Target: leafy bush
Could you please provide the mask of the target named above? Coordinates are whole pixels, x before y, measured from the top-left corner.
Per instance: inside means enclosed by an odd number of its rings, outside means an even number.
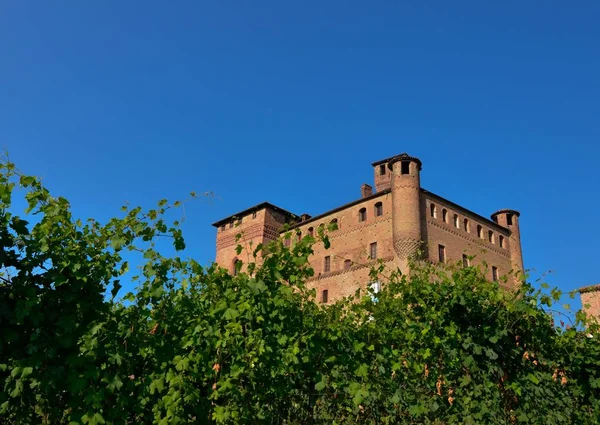
[[[52,197],[36,178],[20,175],[10,163],[4,162],[0,176],[1,285],[0,290],[0,415],[3,423],[86,424],[200,423],[329,424],[363,423],[368,424],[593,424],[600,418],[600,349],[597,328],[578,312],[576,325],[567,329],[555,325],[547,310],[562,295],[554,289],[550,296],[524,282],[516,292],[504,291],[475,268],[416,265],[410,278],[380,267],[372,270],[372,277],[386,283],[376,297],[364,291],[328,306],[317,305],[307,283],[314,273],[307,262],[315,243],[329,243],[323,233],[318,240],[307,237],[289,249],[280,241],[254,248],[244,272],[233,275],[215,265],[205,268],[193,260],[161,255],[155,242],[162,236],[169,236],[178,251],[185,246],[178,224],[166,225],[165,213],[178,205],[161,201],[156,209],[124,208],[123,216],[104,223],[74,220],[66,199]],[[31,224],[13,213],[11,199],[17,187],[24,189]],[[144,260],[139,276],[129,277],[127,258],[137,252]],[[138,282],[138,290],[116,299],[123,277]]]

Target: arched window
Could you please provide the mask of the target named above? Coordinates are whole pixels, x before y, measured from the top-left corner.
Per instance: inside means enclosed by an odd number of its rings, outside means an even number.
[[[493,244],[495,244],[495,237],[493,231],[489,230],[491,231],[488,231],[488,241]]]
[[[431,203],[433,204],[430,204],[430,213],[432,218],[437,218],[437,212],[435,204]]]
[[[501,234],[499,237],[499,243],[501,248],[502,248],[506,247],[504,245],[504,238]]]
[[[359,211],[359,222],[361,222],[366,221],[367,217],[367,212],[366,208],[361,208]]]
[[[379,202],[374,205],[374,210],[375,216],[382,216],[383,214],[383,207],[382,202]]]
[[[233,276],[237,276],[239,274],[241,266],[241,260],[234,258],[234,260],[232,262],[232,274]]]
[[[344,269],[346,270],[350,269],[352,265],[352,261],[348,259],[347,258],[344,262]]]
[[[466,232],[470,232],[470,224],[468,219],[466,217],[463,222],[464,229]]]
[[[459,222],[459,216],[456,214],[454,214],[454,226],[455,228],[459,228],[460,227]]]
[[[483,230],[481,225],[477,225],[477,236],[482,239],[483,239]]]
[[[313,227],[309,227],[307,230],[309,236],[312,237],[314,236],[314,231]]]
[[[447,223],[448,221],[448,213],[446,209],[444,208],[442,211],[442,218],[444,223]]]
[[[300,242],[302,238],[302,234],[299,230],[296,234],[296,242]]]
[[[333,231],[337,230],[339,227],[338,223],[338,219],[336,218],[335,218],[330,221],[330,229]]]

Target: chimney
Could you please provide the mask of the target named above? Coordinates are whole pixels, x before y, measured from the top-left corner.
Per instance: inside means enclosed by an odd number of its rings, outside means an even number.
[[[311,218],[312,217],[308,214],[305,213],[300,216],[300,221],[303,222]]]
[[[363,198],[371,196],[373,193],[373,187],[367,184],[363,184],[361,187],[361,197]]]

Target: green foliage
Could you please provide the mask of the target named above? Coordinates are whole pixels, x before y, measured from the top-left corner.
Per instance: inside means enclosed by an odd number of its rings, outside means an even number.
[[[214,265],[206,269],[192,259],[162,256],[155,243],[159,237],[169,236],[176,251],[186,247],[178,223],[167,224],[165,213],[181,204],[161,200],[155,210],[123,207],[123,216],[102,224],[92,219],[84,223],[73,218],[66,199],[52,197],[37,179],[21,175],[6,161],[0,174],[0,282],[0,416],[2,423],[87,424],[181,424],[185,423],[336,424],[364,423],[369,424],[594,424],[600,416],[600,349],[598,328],[578,312],[575,326],[566,329],[555,325],[547,310],[562,294],[538,291],[526,282],[514,293],[486,280],[478,269],[417,264],[409,278],[379,266],[371,271],[372,278],[385,282],[376,299],[366,291],[324,307],[314,302],[315,293],[305,285],[314,273],[307,262],[314,243],[330,244],[325,229],[319,229],[318,238],[306,237],[287,249],[283,240],[255,247],[242,271],[235,276]],[[13,213],[11,198],[17,188],[23,189],[28,206],[26,219]],[[137,253],[143,260],[139,275],[131,276],[125,254]],[[122,280],[139,283],[137,291],[117,299]]]

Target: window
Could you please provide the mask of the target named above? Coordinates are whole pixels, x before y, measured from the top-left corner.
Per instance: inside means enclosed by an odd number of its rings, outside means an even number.
[[[229,227],[230,229],[234,227],[234,222],[233,221],[229,223]]]
[[[465,254],[463,254],[462,257],[463,266],[466,267],[470,266],[470,262],[469,257]]]
[[[324,303],[328,303],[328,290],[323,290],[322,293],[321,302]]]
[[[410,172],[410,162],[408,161],[402,161],[401,166],[401,174],[404,175],[409,174]]]
[[[307,231],[309,236],[312,237],[314,236],[314,231],[313,227],[309,227]]]
[[[445,262],[446,259],[445,246],[442,245],[438,245],[438,249],[439,259],[440,262]]]
[[[221,227],[221,231],[225,231],[226,227],[227,226],[223,225]]]
[[[255,210],[252,215],[252,219],[255,219],[257,217],[257,213]]]
[[[442,218],[444,223],[447,223],[448,221],[448,213],[446,209],[443,209],[442,212]]]
[[[501,248],[502,248],[506,247],[504,245],[504,238],[501,234],[499,237],[499,243]]]
[[[363,208],[359,210],[359,222],[361,222],[366,221],[367,217],[367,212],[366,208]]]
[[[379,174],[381,175],[385,175],[386,173],[386,168],[385,164],[381,164],[379,167]]]
[[[460,227],[459,222],[459,218],[457,214],[454,214],[454,226],[455,228],[459,228]]]
[[[302,235],[300,231],[299,230],[296,234],[296,242],[300,242],[302,238]]]
[[[375,216],[382,216],[383,214],[383,206],[381,202],[379,202],[375,204]]]
[[[493,244],[495,244],[495,237],[493,231],[489,230],[491,231],[488,231],[488,241]]]
[[[498,281],[498,270],[496,266],[492,266],[492,280],[494,281]]]
[[[339,228],[338,224],[338,220],[339,219],[335,218],[331,220],[330,225],[330,229],[333,231],[337,230]]]
[[[373,259],[377,258],[377,243],[375,242],[370,244],[370,258]]]
[[[324,272],[329,272],[331,269],[331,260],[330,256],[326,256],[324,260]]]
[[[242,218],[239,218],[236,223],[237,226],[238,224],[238,226],[242,224]]]
[[[432,218],[437,218],[437,213],[435,204],[430,204],[430,213]]]
[[[507,214],[507,225],[513,225],[513,214]]]
[[[240,260],[236,258],[236,259],[233,260],[232,267],[232,272],[233,276],[237,276],[239,273],[241,266],[241,260]]]
[[[352,265],[352,261],[348,259],[344,261],[344,269],[346,270],[350,269]]]
[[[468,219],[466,217],[463,222],[464,228],[464,229],[466,232],[470,232],[470,224]]]
[[[477,228],[477,235],[479,238],[483,239],[483,230],[481,225],[478,225]]]
[[[371,282],[369,286],[372,292],[371,297],[371,298],[373,302],[377,302],[378,300],[377,296],[376,295],[380,292],[381,288],[381,285],[379,281],[373,281],[375,282]]]

